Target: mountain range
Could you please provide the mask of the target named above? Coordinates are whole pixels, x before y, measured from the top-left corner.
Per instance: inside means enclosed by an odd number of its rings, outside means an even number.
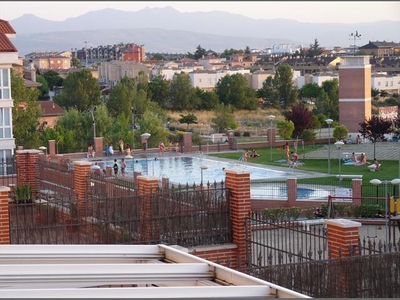
[[[26,14],[16,19],[9,21],[17,33],[16,38],[12,41],[19,50],[20,56],[35,51],[51,51],[77,49],[87,46],[110,45],[117,43],[134,43],[145,46],[147,52],[181,53],[194,52],[199,44],[203,48],[221,52],[226,49],[244,49],[247,45],[251,48],[263,49],[281,43],[291,43],[307,46],[314,43],[316,38],[321,46],[331,48],[335,46],[349,47],[355,44],[359,46],[367,44],[369,40],[390,41],[399,42],[400,36],[400,23],[395,21],[384,21],[353,24],[333,23],[307,23],[284,19],[254,19],[240,15],[219,11],[182,13],[170,7],[162,8],[147,8],[134,12],[121,11],[110,8],[91,12],[61,21],[54,21],[43,19],[31,14]],[[360,39],[355,40],[349,36],[356,31],[361,35]]]

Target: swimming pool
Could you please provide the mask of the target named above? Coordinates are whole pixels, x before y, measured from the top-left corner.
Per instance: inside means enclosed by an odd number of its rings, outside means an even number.
[[[201,177],[203,172],[203,182],[212,182],[225,180],[225,173],[222,168],[233,170],[246,170],[251,172],[250,179],[261,179],[268,178],[285,179],[292,173],[283,171],[267,169],[248,165],[241,162],[229,162],[218,160],[195,157],[179,156],[172,157],[156,158],[155,157],[144,159],[125,159],[127,165],[126,174],[132,174],[132,172],[141,172],[142,175],[148,175],[161,178],[166,176],[171,183],[190,184],[196,183],[197,184],[201,183]],[[98,162],[98,164],[102,169],[115,163],[111,159],[110,161]],[[200,166],[205,166],[208,168],[202,170]],[[120,160],[119,158],[117,161],[120,166]]]
[[[278,199],[287,200],[287,188],[280,186],[272,186],[268,185],[263,187],[251,186],[251,199],[257,199],[261,200],[266,199],[275,199],[280,200]],[[314,188],[297,187],[297,199],[306,200],[318,200],[327,198],[331,193],[329,190]]]

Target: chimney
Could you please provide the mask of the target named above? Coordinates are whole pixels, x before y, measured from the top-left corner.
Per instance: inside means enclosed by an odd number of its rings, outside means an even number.
[[[37,82],[36,81],[36,72],[33,62],[33,60],[30,60],[30,69],[31,81]]]

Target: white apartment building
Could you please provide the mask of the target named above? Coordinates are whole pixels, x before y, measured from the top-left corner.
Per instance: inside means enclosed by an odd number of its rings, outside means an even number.
[[[12,115],[13,101],[11,93],[11,76],[10,71],[13,64],[18,64],[18,51],[10,40],[15,37],[16,33],[12,26],[6,21],[0,19],[0,162],[7,159],[11,159],[14,153],[15,145],[15,141],[13,137]],[[0,164],[0,175],[7,173],[7,165]]]
[[[193,87],[197,87],[203,90],[207,90],[209,91],[213,90],[220,79],[227,75],[240,74],[246,76],[246,74],[250,74],[250,70],[243,70],[245,69],[239,70],[224,70],[220,71],[206,70],[199,70],[189,73],[190,80]]]
[[[391,94],[395,93],[399,94],[400,92],[400,76],[399,74],[395,75],[386,75],[388,74],[384,72],[382,73],[374,73],[372,74],[371,85],[373,89],[376,89],[385,91]]]

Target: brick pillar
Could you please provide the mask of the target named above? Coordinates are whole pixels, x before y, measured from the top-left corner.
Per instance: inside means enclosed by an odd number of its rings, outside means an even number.
[[[9,187],[1,186],[0,187],[0,244],[10,244],[10,234],[9,213],[9,202],[8,200],[10,189]]]
[[[44,155],[42,151],[38,150],[17,150],[16,153],[17,163],[16,161],[17,167],[17,186],[29,183],[33,194],[36,190],[35,179],[35,171],[39,158],[39,154]]]
[[[192,148],[192,133],[190,132],[184,132],[183,135],[183,152],[191,152]]]
[[[169,178],[165,177],[163,177],[162,180],[162,188],[163,192],[165,192],[169,190]]]
[[[103,137],[97,137],[94,139],[94,143],[95,157],[99,157],[103,156],[104,146]]]
[[[53,157],[56,153],[56,141],[54,140],[48,140],[48,152],[49,150],[48,154]]]
[[[236,150],[235,143],[234,130],[227,130],[228,141],[229,145],[229,149],[232,150]]]
[[[87,195],[91,195],[90,177],[91,169],[91,163],[86,161],[74,161],[74,187],[78,209],[80,215],[85,216],[86,209],[89,209],[90,199],[85,198]]]
[[[358,247],[359,232],[359,228],[362,224],[361,223],[345,219],[330,219],[324,221],[327,225],[328,233],[328,246],[332,251],[332,258],[340,258],[339,250],[341,249],[341,257],[346,257],[350,256],[349,247],[351,246]]]
[[[288,178],[287,181],[287,203],[289,207],[296,206],[297,196],[297,179],[295,178]]]
[[[251,211],[250,184],[250,171],[232,170],[225,170],[226,178],[226,187],[231,191],[230,195],[231,218],[232,226],[233,242],[237,247],[237,256],[238,262],[237,264],[238,268],[246,268],[246,252],[251,253],[251,247],[249,242],[248,247],[246,250],[246,224],[245,219],[250,215]],[[251,233],[250,225],[247,232]],[[251,234],[247,238],[251,240]]]
[[[155,239],[153,231],[158,229],[158,223],[152,223],[153,214],[152,203],[152,199],[151,194],[158,192],[158,177],[150,176],[137,176],[138,184],[138,193],[141,199],[140,206],[140,237],[141,241],[145,242],[150,241]]]
[[[137,190],[138,190],[138,176],[141,176],[142,175],[141,172],[135,171],[134,174],[134,189]]]
[[[356,198],[353,200],[353,204],[361,205],[362,189],[362,179],[352,179],[352,192],[353,198]]]

